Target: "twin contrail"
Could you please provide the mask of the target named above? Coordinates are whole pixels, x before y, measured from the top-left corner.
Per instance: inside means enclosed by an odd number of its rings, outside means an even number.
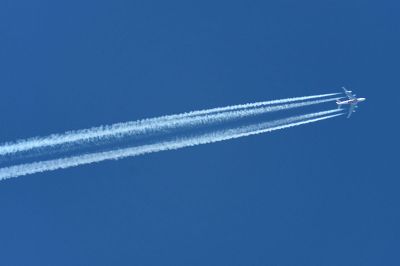
[[[56,134],[41,138],[33,138],[0,145],[0,156],[7,156],[11,158],[20,154],[34,151],[36,155],[48,155],[53,151],[70,151],[72,146],[80,147],[87,143],[96,145],[103,142],[110,144],[115,144],[114,140],[119,139],[126,140],[125,137],[150,135],[154,133],[166,133],[174,130],[213,125],[240,119],[268,113],[324,103],[336,100],[338,98],[332,98],[336,93],[317,95],[300,97],[230,106],[226,107],[195,111],[191,112],[105,126],[76,131],[70,131],[63,134]],[[343,114],[341,109],[336,109],[312,113],[250,125],[210,131],[207,133],[190,135],[185,137],[176,137],[175,139],[159,140],[149,144],[138,145],[127,148],[114,149],[107,151],[88,153],[76,156],[27,163],[0,168],[0,180],[27,175],[99,162],[107,160],[116,160],[128,157],[163,151],[171,150],[234,139],[278,130],[329,119]]]
[[[61,145],[79,145],[85,143],[97,142],[101,140],[114,139],[136,135],[144,135],[156,132],[176,129],[182,127],[193,127],[201,125],[210,125],[236,119],[258,115],[266,113],[296,108],[328,102],[336,100],[338,98],[332,98],[294,103],[289,103],[332,96],[338,93],[332,93],[326,94],[293,98],[230,106],[227,107],[196,111],[186,113],[155,118],[117,124],[76,131],[72,131],[61,134],[55,134],[42,138],[35,138],[24,140],[20,140],[13,143],[6,143],[0,146],[0,156],[11,155],[22,152],[45,149]]]
[[[190,137],[180,138],[174,140],[158,142],[153,144],[144,145],[123,149],[114,150],[105,152],[94,153],[59,159],[36,162],[32,163],[13,166],[0,169],[0,180],[37,173],[62,169],[109,160],[116,160],[128,157],[136,156],[168,150],[174,150],[182,148],[218,142],[248,136],[264,133],[311,123],[339,116],[343,114],[340,109],[331,110],[292,117],[284,119],[281,119],[270,122],[261,123],[254,125],[224,130]]]

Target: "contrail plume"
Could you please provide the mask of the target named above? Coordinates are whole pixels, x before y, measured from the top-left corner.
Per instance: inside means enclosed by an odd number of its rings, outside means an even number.
[[[248,108],[252,108],[270,105],[288,103],[299,101],[304,101],[313,99],[329,97],[337,95],[342,93],[330,93],[328,94],[324,94],[308,96],[288,98],[284,99],[266,101],[260,102],[243,104],[231,106],[214,108],[205,110],[193,111],[181,114],[169,116],[170,117],[174,118],[173,116],[177,116],[175,118],[179,118],[179,116],[190,116],[203,115],[212,113],[230,111]]]
[[[191,127],[208,124],[213,124],[231,120],[284,110],[312,105],[319,104],[336,100],[338,98],[332,98],[288,104],[272,105],[277,103],[298,101],[306,99],[326,97],[336,95],[336,93],[292,98],[287,99],[224,107],[186,113],[149,119],[142,120],[92,128],[78,131],[70,131],[63,134],[54,134],[47,137],[39,138],[34,138],[3,144],[0,148],[0,156],[9,155],[36,149],[43,149],[53,147],[60,145],[89,143],[109,139],[114,139],[141,134],[148,134],[161,131],[177,129],[181,127]]]
[[[7,167],[0,169],[0,180],[37,173],[72,167],[99,162],[107,160],[116,160],[128,157],[136,156],[168,150],[174,150],[186,147],[190,147],[199,145],[212,143],[244,137],[283,129],[311,123],[339,116],[343,114],[340,109],[336,109],[326,111],[291,117],[283,119],[246,126],[213,132],[200,135],[181,138],[128,148],[109,151],[82,155],[52,160],[43,161]]]

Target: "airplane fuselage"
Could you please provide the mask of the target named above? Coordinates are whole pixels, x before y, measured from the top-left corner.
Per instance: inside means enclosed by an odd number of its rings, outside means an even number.
[[[335,102],[339,105],[344,105],[349,104],[349,105],[353,104],[357,104],[358,103],[366,100],[366,98],[353,98],[355,99],[344,100],[340,101],[342,100],[338,100]]]

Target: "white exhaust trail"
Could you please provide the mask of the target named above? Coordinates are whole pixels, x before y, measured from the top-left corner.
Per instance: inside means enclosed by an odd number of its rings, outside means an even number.
[[[230,111],[248,108],[252,108],[264,106],[268,105],[281,104],[295,102],[300,101],[304,101],[314,99],[329,97],[337,95],[343,93],[330,93],[328,94],[315,95],[309,96],[297,97],[275,100],[267,101],[252,103],[243,104],[224,107],[214,108],[205,110],[195,111],[190,112],[176,115],[168,116],[166,116],[174,119],[175,118],[179,118],[179,116],[192,116],[203,115],[212,113]],[[177,117],[172,117],[175,116]]]
[[[160,131],[177,129],[181,127],[191,127],[208,124],[213,124],[231,120],[284,110],[335,101],[338,98],[332,98],[288,104],[275,105],[269,106],[272,104],[297,101],[313,98],[318,98],[336,95],[336,93],[328,94],[285,99],[273,101],[239,105],[205,110],[155,118],[98,127],[76,131],[70,131],[63,134],[54,134],[47,137],[21,140],[11,143],[6,143],[0,146],[0,156],[11,155],[22,152],[31,151],[31,150],[49,148],[61,145],[72,144],[76,145],[94,142],[102,140],[114,139],[141,134],[148,134]],[[68,146],[64,148],[68,151]]]
[[[339,116],[343,114],[340,109],[326,111],[291,117],[285,119],[281,119],[270,122],[261,123],[254,125],[218,131],[197,136],[176,139],[169,141],[164,141],[151,144],[128,148],[89,154],[52,160],[43,161],[7,167],[0,169],[0,180],[32,174],[61,169],[99,162],[107,160],[116,160],[128,157],[169,150],[174,150],[182,148],[223,141],[248,136],[264,133],[287,128],[315,122]]]

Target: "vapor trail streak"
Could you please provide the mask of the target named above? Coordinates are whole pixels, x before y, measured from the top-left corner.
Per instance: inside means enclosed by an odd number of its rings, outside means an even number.
[[[314,95],[310,96],[296,97],[283,99],[267,101],[252,103],[243,104],[231,106],[214,108],[210,109],[197,111],[193,111],[186,113],[176,115],[166,116],[174,119],[175,118],[179,118],[179,116],[190,116],[203,115],[212,113],[230,111],[248,108],[252,108],[264,106],[268,105],[288,103],[300,101],[304,101],[314,99],[334,96],[342,93],[331,93],[329,94]],[[178,117],[173,117],[176,116]]]
[[[9,155],[36,149],[42,149],[59,145],[89,143],[101,140],[114,139],[121,138],[130,135],[147,134],[163,130],[170,130],[182,127],[191,127],[208,124],[212,124],[266,113],[313,105],[336,100],[338,98],[332,98],[288,104],[274,105],[270,106],[268,105],[285,102],[290,102],[313,98],[318,98],[335,95],[336,93],[302,97],[240,105],[217,108],[174,115],[117,124],[76,131],[70,131],[63,134],[54,134],[47,137],[39,138],[34,138],[3,144],[0,148],[0,156]]]
[[[337,113],[342,111],[335,109],[332,110],[291,117],[285,119],[281,119],[270,122],[261,123],[254,125],[218,131],[210,133],[167,141],[151,144],[128,148],[71,157],[37,162],[7,167],[0,169],[0,180],[37,173],[72,167],[99,162],[107,160],[116,160],[128,157],[169,150],[174,150],[182,148],[217,142],[239,138],[273,131],[320,121],[342,115],[342,113],[332,115],[332,113]]]

